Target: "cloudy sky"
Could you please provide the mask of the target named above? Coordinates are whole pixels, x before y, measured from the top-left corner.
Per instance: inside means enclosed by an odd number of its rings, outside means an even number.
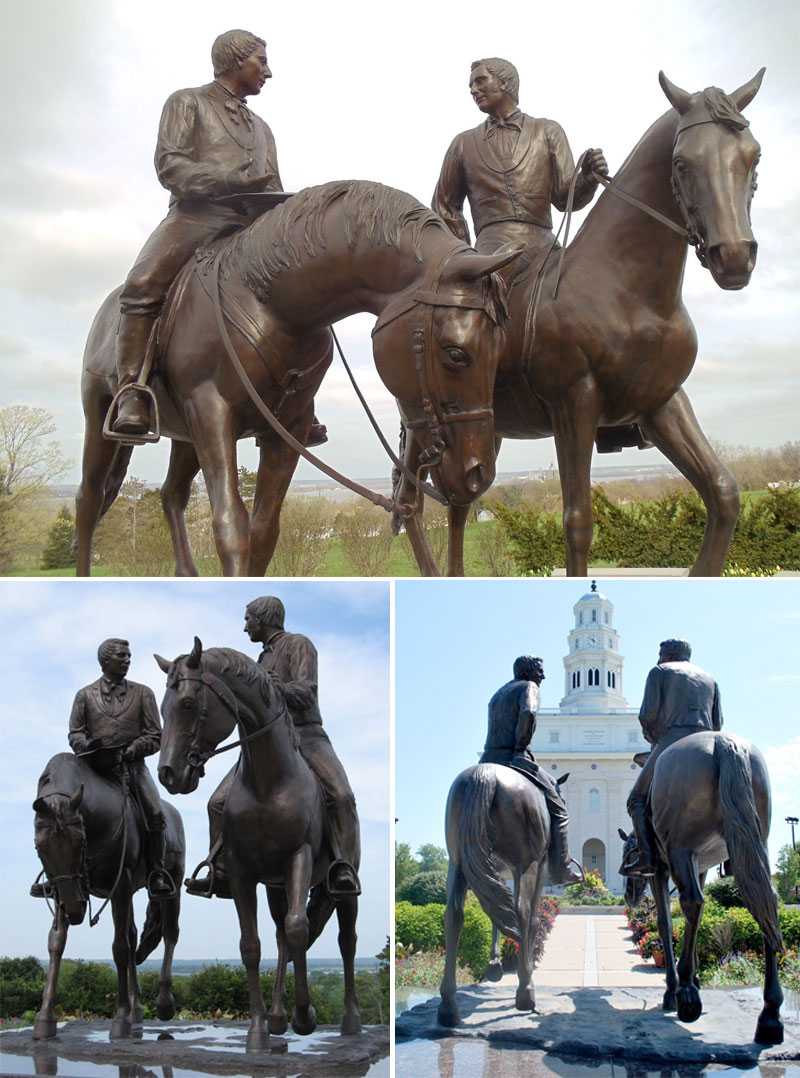
[[[0,862],[3,866],[3,926],[0,930],[0,955],[45,955],[49,921],[45,905],[28,897],[28,889],[40,867],[34,850],[32,803],[40,773],[50,756],[67,749],[68,719],[75,691],[99,677],[95,649],[106,636],[124,636],[132,645],[131,679],[150,685],[160,703],[166,680],[152,657],[154,651],[171,658],[189,651],[196,633],[206,646],[231,646],[257,658],[258,650],[243,633],[243,607],[259,593],[255,584],[204,582],[183,583],[28,582],[0,582],[0,682],[3,686],[0,733],[3,754],[0,763]],[[358,956],[373,956],[383,947],[388,929],[389,777],[389,666],[388,589],[386,583],[270,583],[271,592],[281,597],[287,609],[287,628],[310,636],[320,652],[320,702],[324,725],[350,778],[359,805],[363,855],[361,875],[364,893],[359,918]],[[238,924],[232,902],[184,899],[178,958],[228,958],[238,956]],[[190,870],[205,856],[208,844],[206,801],[231,764],[231,756],[222,756],[207,765],[207,776],[193,794],[172,797],[160,791],[182,814],[187,840],[187,866]],[[92,930],[87,923],[71,930],[67,957],[109,957],[113,925],[109,911]],[[262,955],[275,957],[274,929],[263,899],[260,915]],[[334,918],[311,954],[324,959],[338,955]],[[137,922],[141,928],[146,901],[143,891],[136,898]],[[157,757],[148,761],[153,774]]]
[[[691,256],[684,293],[700,335],[700,355],[687,389],[711,438],[735,444],[774,445],[797,436],[798,390],[796,328],[798,191],[797,53],[800,10],[792,0],[696,0],[617,2],[610,6],[575,0],[563,22],[548,8],[513,1],[501,9],[466,0],[455,7],[412,0],[391,6],[356,0],[291,6],[231,0],[222,8],[202,0],[165,4],[147,0],[28,0],[4,6],[0,66],[4,106],[0,127],[0,221],[4,233],[0,258],[0,402],[43,406],[54,412],[62,447],[75,464],[67,479],[77,479],[82,426],[78,392],[81,352],[91,319],[104,295],[122,280],[141,245],[166,209],[167,195],[154,176],[152,157],[161,105],[171,90],[210,79],[209,47],[216,34],[237,24],[265,36],[274,77],[251,104],[274,128],[284,186],[289,190],[344,177],[377,179],[429,200],[445,148],[455,133],[480,121],[466,90],[470,60],[485,55],[507,56],[520,67],[522,109],[561,122],[576,154],[589,145],[604,147],[613,173],[645,128],[666,106],[656,78],[660,67],[689,91],[713,84],[731,91],[766,64],[767,78],[747,114],[764,151],[752,220],[760,246],[758,267],[747,291],[722,293]],[[356,476],[386,476],[389,467],[336,364],[319,397],[318,412],[333,432],[325,458]],[[397,425],[395,409],[373,373],[369,344],[370,316],[358,316],[341,325],[341,338],[385,429],[393,439]],[[554,455],[549,441],[504,446],[499,468],[506,470],[549,465]],[[166,470],[167,446],[138,449],[130,473],[158,482]],[[252,467],[255,451],[246,445],[241,459]],[[297,476],[313,477],[302,463]]]
[[[563,692],[563,657],[567,652],[567,634],[574,626],[573,604],[588,590],[586,583],[564,580],[468,581],[438,581],[436,589],[411,580],[397,583],[397,672],[396,677],[397,839],[415,850],[427,841],[444,847],[444,808],[449,787],[456,774],[476,761],[486,738],[486,707],[493,692],[510,679],[513,660],[522,653],[542,656],[546,675],[541,694],[542,708],[558,708]],[[740,580],[718,581],[600,581],[600,590],[612,601],[624,664],[623,685],[629,707],[640,706],[647,672],[657,661],[659,641],[672,636],[691,641],[694,661],[715,677],[720,687],[725,730],[754,742],[765,754],[772,784],[773,810],[770,850],[773,858],[790,837],[784,817],[800,815],[800,743],[797,700],[800,689],[800,580]]]

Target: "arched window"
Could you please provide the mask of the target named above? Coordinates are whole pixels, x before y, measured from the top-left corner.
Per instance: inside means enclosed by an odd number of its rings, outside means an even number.
[[[607,673],[607,687],[611,688],[611,673],[609,670]]]
[[[599,669],[595,668],[590,668],[588,674],[588,684],[591,686],[599,686],[600,680],[599,673]]]
[[[592,622],[595,623],[597,622],[597,613],[596,609],[592,609]]]
[[[604,620],[605,624],[609,624],[609,617],[608,612],[604,612]]]
[[[611,686],[614,690],[616,687],[616,676],[615,672],[611,672]]]
[[[579,614],[579,625],[583,625],[584,621],[583,616],[583,612],[582,610]]]
[[[600,791],[596,788],[592,788],[589,790],[588,801],[588,806],[589,812],[600,812]]]
[[[581,684],[581,674],[580,670],[578,671],[577,672],[577,680],[576,687],[580,688]]]

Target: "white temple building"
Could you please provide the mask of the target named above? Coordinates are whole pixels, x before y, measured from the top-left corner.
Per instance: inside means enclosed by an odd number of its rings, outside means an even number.
[[[574,625],[568,636],[568,652],[564,659],[564,694],[557,709],[540,708],[532,748],[539,765],[559,777],[568,772],[570,777],[562,789],[570,815],[569,836],[571,855],[586,868],[599,872],[612,892],[622,893],[625,881],[618,873],[623,848],[617,827],[629,832],[631,824],[626,807],[627,796],[640,770],[632,757],[651,748],[641,735],[637,708],[629,707],[624,695],[623,660],[618,632],[614,626],[614,605],[593,584],[574,606]]]

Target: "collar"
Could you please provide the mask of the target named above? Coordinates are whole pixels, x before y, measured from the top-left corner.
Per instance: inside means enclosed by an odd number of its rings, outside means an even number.
[[[217,87],[224,93],[226,100],[226,104],[230,102],[247,108],[245,97],[239,97],[233,93],[222,83],[218,79],[214,79],[212,85]]]
[[[272,651],[275,643],[287,635],[285,629],[277,629],[263,644],[263,652]]]
[[[127,680],[123,678],[121,681],[117,682],[110,681],[104,674],[101,678],[101,682],[100,686],[101,690],[105,695],[109,695],[118,690],[120,695],[124,695],[127,691]]]
[[[524,116],[521,110],[517,107],[508,116],[500,118],[492,116],[488,116],[484,124],[484,138],[489,139],[493,137],[498,130],[506,128],[513,128],[519,132],[521,132],[524,120]]]

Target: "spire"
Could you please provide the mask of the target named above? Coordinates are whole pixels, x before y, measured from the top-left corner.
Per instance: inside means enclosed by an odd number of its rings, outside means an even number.
[[[605,712],[628,707],[622,692],[623,657],[620,653],[619,635],[614,626],[614,607],[612,602],[597,589],[597,582],[593,579],[590,589],[574,604],[574,625],[568,636],[569,653],[564,657],[565,677],[565,693],[560,705],[563,710],[571,712]]]

